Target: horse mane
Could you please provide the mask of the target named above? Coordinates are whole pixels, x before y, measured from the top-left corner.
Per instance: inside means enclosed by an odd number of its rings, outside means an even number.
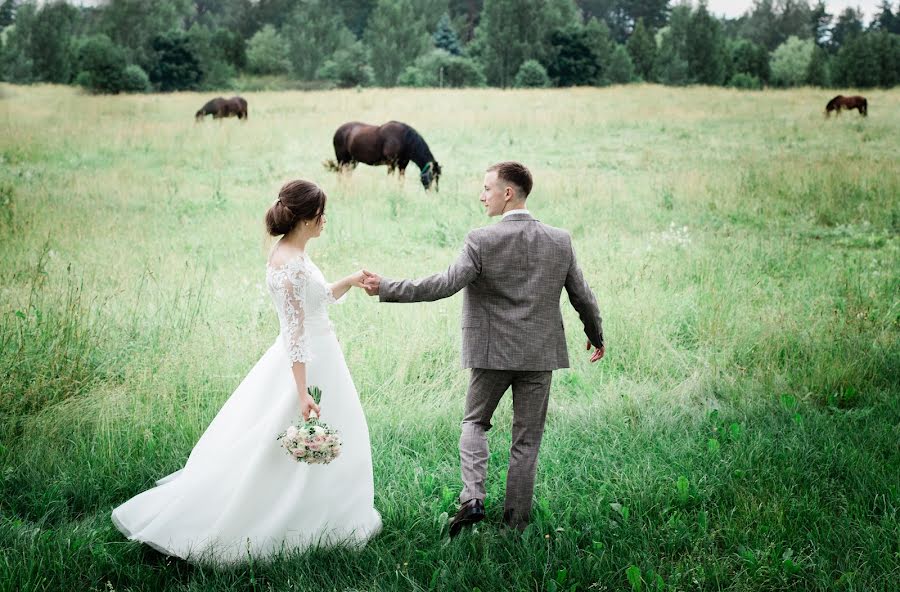
[[[405,128],[405,142],[409,149],[410,153],[410,159],[421,169],[435,159],[423,137],[413,128],[407,124],[403,124]]]
[[[844,97],[841,95],[837,95],[827,103],[826,108],[826,109],[830,108],[834,108],[834,106]]]

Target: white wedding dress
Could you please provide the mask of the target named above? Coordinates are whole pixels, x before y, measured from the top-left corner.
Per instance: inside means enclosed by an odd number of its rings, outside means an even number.
[[[361,546],[381,530],[381,517],[374,507],[373,473],[368,429],[355,388],[325,308],[335,300],[319,268],[303,253],[280,267],[267,266],[266,281],[280,319],[281,334],[229,398],[195,446],[182,469],[156,482],[157,486],[130,499],[112,512],[112,521],[129,539],[141,541],[164,553],[197,562],[233,563],[273,556],[279,552],[334,545]],[[306,362],[307,384],[322,388],[321,420],[341,431],[342,454],[328,465],[298,463],[283,450],[275,437],[299,417],[299,399],[291,368],[294,361]]]

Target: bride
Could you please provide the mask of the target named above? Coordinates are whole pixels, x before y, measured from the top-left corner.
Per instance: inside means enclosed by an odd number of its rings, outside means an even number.
[[[325,192],[312,182],[297,180],[286,183],[264,218],[270,235],[282,236],[270,253],[265,279],[279,318],[280,335],[229,398],[190,453],[184,468],[156,482],[157,486],[130,499],[112,512],[112,521],[125,536],[147,544],[165,554],[195,561],[230,563],[273,556],[279,552],[343,544],[361,546],[381,530],[381,518],[373,506],[374,486],[368,429],[354,385],[325,309],[354,286],[363,287],[363,271],[329,285],[306,251],[307,241],[320,235],[325,225]],[[275,437],[300,414],[305,420],[314,409],[327,424],[341,431],[342,454],[327,466],[298,463],[286,454]],[[308,385],[322,388],[321,410],[307,392]]]

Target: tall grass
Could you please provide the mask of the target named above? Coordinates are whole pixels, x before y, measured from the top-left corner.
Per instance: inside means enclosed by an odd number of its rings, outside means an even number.
[[[542,91],[358,91],[249,93],[250,120],[194,124],[192,114],[208,97],[194,93],[91,98],[63,87],[3,87],[0,115],[0,590],[603,590],[640,589],[695,590],[892,590],[900,574],[900,406],[898,402],[900,247],[899,93],[870,93],[871,116],[823,119],[818,91],[744,93],[723,89],[675,89],[650,86]],[[330,311],[370,423],[378,506],[385,531],[362,551],[315,551],[227,570],[190,566],[124,540],[108,520],[112,508],[179,466],[222,403],[274,338],[278,326],[261,281],[266,248],[260,220],[282,181],[301,176],[319,181],[329,193],[329,226],[311,254],[329,277],[364,266],[394,277],[430,273],[452,262],[467,230],[489,223],[476,200],[484,167],[505,157],[526,161],[537,178],[529,206],[542,221],[571,230],[579,259],[603,309],[609,354],[599,365],[588,365],[575,313],[563,302],[573,368],[556,373],[540,461],[533,524],[521,537],[499,528],[511,417],[509,401],[502,402],[492,431],[487,522],[449,542],[444,525],[459,488],[457,445],[467,374],[458,368],[459,299],[409,306],[379,305],[358,293]],[[403,185],[380,169],[362,167],[343,179],[323,170],[334,128],[347,120],[404,120],[421,131],[444,168],[440,193],[423,193],[413,173]]]

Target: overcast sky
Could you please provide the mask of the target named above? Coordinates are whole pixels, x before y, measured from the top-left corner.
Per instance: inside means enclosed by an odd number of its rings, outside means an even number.
[[[860,8],[866,16],[864,20],[867,24],[880,5],[881,0],[825,0],[828,12],[836,16],[842,12],[846,7]],[[712,14],[735,17],[739,16],[748,10],[753,4],[753,0],[708,0],[707,5]],[[818,0],[809,0],[809,5],[814,6]],[[896,12],[896,0],[890,0]],[[693,4],[697,4],[696,0]]]

